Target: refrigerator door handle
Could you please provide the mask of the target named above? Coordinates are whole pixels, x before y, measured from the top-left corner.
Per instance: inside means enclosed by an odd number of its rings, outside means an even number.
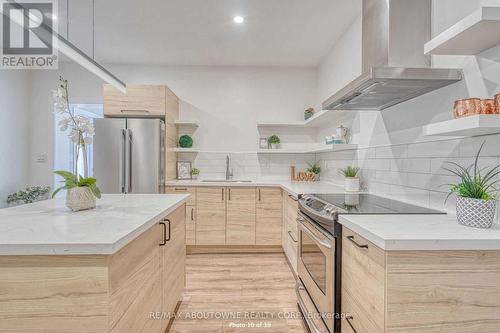
[[[125,168],[126,162],[126,130],[122,128],[121,133],[122,137],[121,138],[121,160],[120,177],[120,181],[121,193],[125,193],[126,173],[126,166]]]
[[[129,166],[128,179],[128,191],[130,194],[133,190],[132,180],[133,170],[132,171],[133,154],[132,149],[133,145],[132,141],[133,141],[132,131],[131,130],[127,130],[128,132],[128,141],[129,147],[128,162]]]

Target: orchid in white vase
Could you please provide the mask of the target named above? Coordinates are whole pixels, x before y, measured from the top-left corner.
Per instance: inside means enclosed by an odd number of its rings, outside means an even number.
[[[64,185],[54,191],[53,197],[61,190],[66,190],[66,206],[74,211],[96,208],[96,198],[101,198],[101,193],[96,183],[96,179],[89,176],[89,170],[87,156],[87,146],[93,143],[94,128],[91,119],[80,115],[76,115],[69,105],[68,81],[60,76],[58,89],[53,91],[54,104],[56,113],[61,115],[62,119],[58,123],[59,128],[63,133],[68,131],[68,136],[75,145],[76,149],[76,161],[73,173],[59,170],[53,172],[62,177]],[[83,158],[83,175],[81,175],[78,169],[78,163],[80,156]]]
[[[63,117],[58,123],[59,129],[63,132],[69,131],[68,136],[75,145],[76,149],[76,160],[77,162],[82,155],[83,161],[83,177],[87,178],[89,175],[87,156],[87,146],[92,144],[94,132],[94,128],[91,119],[80,115],[75,115],[69,104],[68,81],[61,77],[59,79],[60,84],[57,89],[53,91],[53,95],[55,108],[55,112],[62,115]],[[79,173],[77,167],[78,163],[76,163],[74,173],[78,175]]]

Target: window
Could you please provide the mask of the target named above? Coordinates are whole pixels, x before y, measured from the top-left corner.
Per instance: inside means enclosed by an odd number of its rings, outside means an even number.
[[[62,132],[59,130],[58,123],[64,117],[60,114],[56,113],[54,119],[55,123],[54,130],[55,130],[54,137],[54,170],[64,170],[74,172],[76,163],[78,163],[78,170],[83,170],[83,159],[81,158],[76,161],[76,148],[68,136],[68,132]],[[75,115],[79,115],[94,119],[95,118],[103,118],[103,104],[71,104],[70,107],[74,111]],[[92,176],[93,172],[93,148],[91,144],[87,151],[87,155],[89,166],[89,175]],[[54,189],[60,186],[58,177],[54,177]]]

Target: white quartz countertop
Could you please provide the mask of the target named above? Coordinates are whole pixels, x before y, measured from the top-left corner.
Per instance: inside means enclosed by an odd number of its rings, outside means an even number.
[[[98,200],[96,209],[77,212],[71,212],[65,205],[65,199],[54,199],[0,210],[0,255],[108,255],[116,252],[161,219],[183,204],[190,195],[187,194],[104,194],[102,199]]]
[[[339,219],[340,223],[381,248],[385,250],[500,250],[500,227],[497,223],[490,229],[480,229],[463,226],[458,223],[455,215],[450,214],[446,215],[341,215]]]
[[[167,181],[165,185],[170,186],[228,186],[232,187],[236,186],[271,187],[279,187],[296,197],[300,194],[323,193],[344,193],[345,191],[343,187],[334,184],[334,183],[322,181],[316,182],[303,182],[280,180],[253,180],[250,182],[204,182],[200,180],[174,180],[172,181]]]

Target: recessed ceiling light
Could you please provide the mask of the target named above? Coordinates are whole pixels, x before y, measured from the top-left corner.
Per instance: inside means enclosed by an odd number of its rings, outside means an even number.
[[[244,22],[244,18],[241,16],[235,16],[233,19],[234,22],[238,24],[240,24]]]

